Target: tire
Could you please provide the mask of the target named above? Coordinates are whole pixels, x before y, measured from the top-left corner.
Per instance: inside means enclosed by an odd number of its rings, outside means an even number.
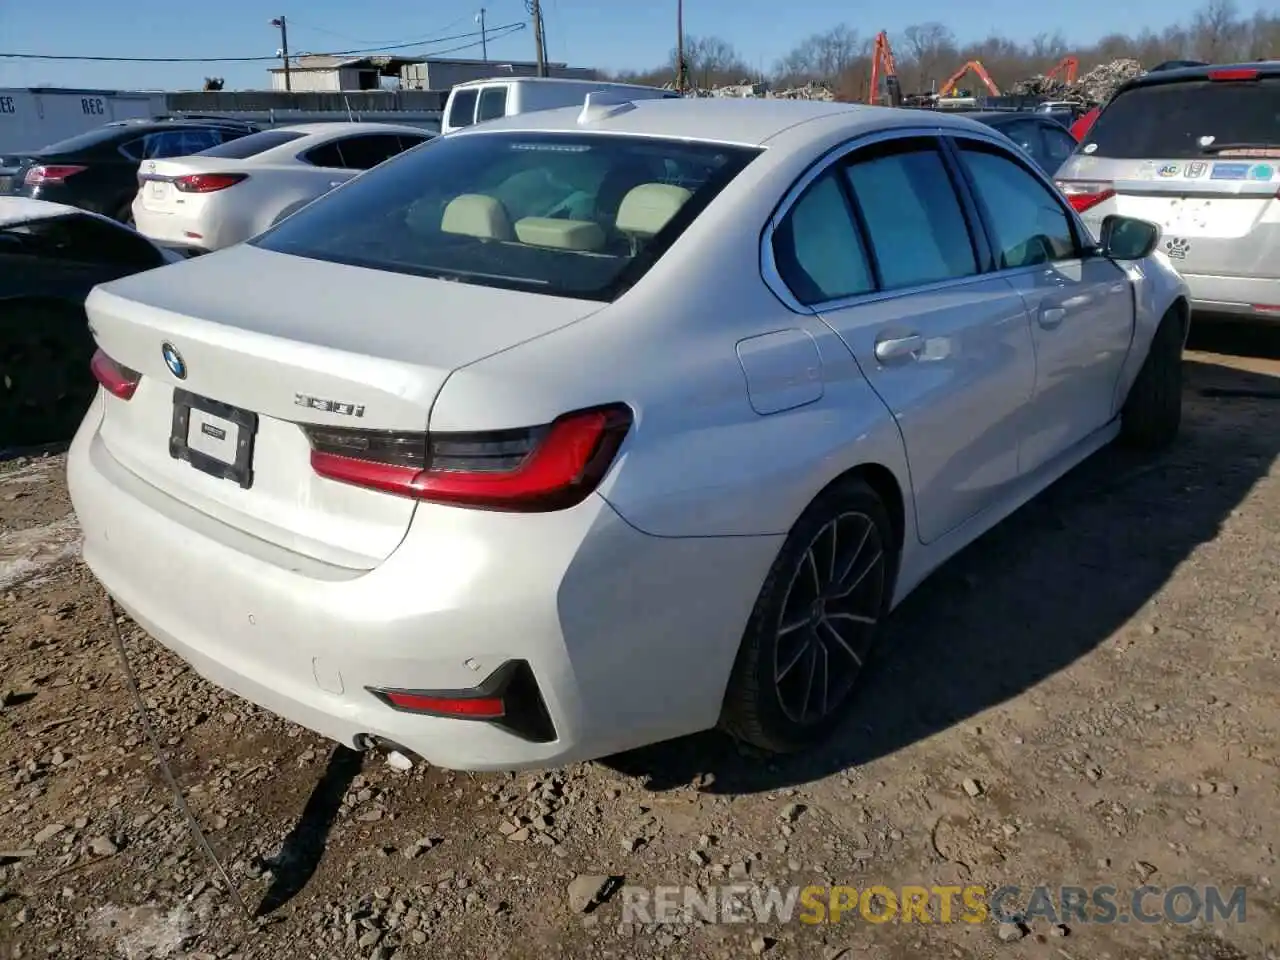
[[[31,301],[5,304],[0,312],[0,436],[6,445],[27,446],[70,440],[84,416],[98,387],[88,368],[95,347],[83,309],[59,302]]]
[[[722,710],[720,727],[735,738],[772,753],[793,753],[821,743],[845,718],[880,621],[888,611],[897,570],[899,549],[889,516],[879,496],[862,480],[853,478],[830,487],[807,508],[788,535],[761,588],[732,671]],[[856,588],[841,598],[838,594],[856,580]],[[820,688],[825,704],[815,702]],[[829,599],[814,599],[819,592]]]
[[[1172,309],[1162,320],[1154,336],[1146,358],[1123,406],[1121,416],[1121,438],[1128,446],[1153,451],[1167,447],[1176,437],[1181,425],[1184,329],[1182,317]]]

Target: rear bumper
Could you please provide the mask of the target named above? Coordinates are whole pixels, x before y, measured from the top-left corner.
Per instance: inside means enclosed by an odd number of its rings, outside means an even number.
[[[1214,316],[1272,322],[1280,322],[1280,279],[1183,274],[1190,290],[1192,307],[1197,319],[1208,319]]]
[[[438,766],[474,770],[542,767],[597,757],[714,726],[743,628],[781,538],[655,538],[634,530],[597,496],[566,512],[525,516],[420,505],[401,546],[380,567],[364,573],[326,565],[255,541],[158,491],[116,462],[97,433],[105,400],[100,393],[72,445],[68,460],[69,489],[84,532],[84,559],[99,580],[141,627],[216,684],[334,740],[355,746],[364,734],[400,743]],[[473,687],[512,659],[528,663],[555,728],[554,740],[538,743],[488,723],[397,712],[367,691],[370,686],[453,691]]]

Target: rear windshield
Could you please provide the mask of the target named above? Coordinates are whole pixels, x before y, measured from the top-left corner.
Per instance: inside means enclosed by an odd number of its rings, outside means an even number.
[[[612,300],[639,278],[695,217],[759,151],[752,148],[601,134],[534,134],[503,131],[441,137],[412,152],[401,155],[308,206],[251,242],[264,249],[343,264],[568,297]]]
[[[449,107],[447,122],[451,127],[460,128],[473,124],[478,92],[475,88],[457,89],[453,94]]]
[[[136,133],[136,128],[114,125],[99,127],[43,147],[42,152],[53,154],[78,153],[119,140]]]
[[[1184,159],[1211,156],[1275,156],[1280,144],[1280,76],[1255,81],[1223,82],[1200,80],[1137,87],[1121,94],[1105,108],[1084,139],[1082,151],[1096,156],[1130,159]]]
[[[245,159],[303,137],[304,133],[296,131],[270,130],[247,135],[218,145],[200,152],[198,156],[212,157],[228,159]]]

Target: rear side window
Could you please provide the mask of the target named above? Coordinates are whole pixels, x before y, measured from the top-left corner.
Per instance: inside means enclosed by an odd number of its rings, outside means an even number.
[[[1074,138],[1065,130],[1058,129],[1053,125],[1045,124],[1042,129],[1042,133],[1045,144],[1045,170],[1052,175],[1069,158],[1076,148],[1077,144]]]
[[[806,306],[871,292],[875,287],[875,282],[853,218],[835,171],[828,171],[811,184],[791,209],[773,235],[774,258],[780,276],[796,298]]]
[[[701,211],[759,151],[749,148],[631,136],[590,134],[520,134],[503,132],[439,138],[421,149],[405,154],[306,207],[251,242],[266,249],[314,259],[482,285],[588,299],[611,300],[638,280]]]
[[[473,125],[477,101],[477,91],[473,89],[461,89],[455,91],[449,107],[448,125],[452,127],[464,127]]]
[[[507,96],[507,88],[502,86],[484,88],[481,92],[479,98],[479,104],[476,116],[477,122],[499,118],[505,116]]]
[[[234,139],[203,151],[200,155],[228,159],[247,159],[305,136],[297,131],[267,130]]]
[[[351,137],[335,143],[341,154],[341,166],[348,169],[367,170],[401,152],[403,148],[401,138],[396,134],[376,134]]]
[[[863,216],[885,290],[889,290],[975,275],[979,271],[964,213],[939,150],[931,140],[895,141],[859,152],[846,168],[847,179]]]
[[[1196,159],[1211,156],[1273,156],[1280,145],[1280,77],[1270,77],[1255,81],[1223,82],[1200,80],[1135,87],[1123,93],[1106,106],[1084,138],[1084,150],[1095,156],[1124,159]]]

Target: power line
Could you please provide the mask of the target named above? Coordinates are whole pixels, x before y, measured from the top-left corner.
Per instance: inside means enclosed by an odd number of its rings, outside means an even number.
[[[351,42],[373,46],[387,44],[394,44],[418,41],[398,40],[369,40],[365,38],[358,38],[325,28],[302,22],[290,16],[289,23],[294,26],[346,40]],[[463,16],[439,28],[440,32],[452,29],[467,19],[467,16]],[[416,38],[422,42],[432,42],[429,37]]]
[[[279,55],[242,57],[169,57],[156,58],[138,57],[61,55],[0,52],[0,59],[52,61],[118,62],[135,63],[243,63],[275,61],[279,60]],[[329,56],[353,56],[405,49],[464,39],[482,37],[480,30],[426,40],[349,50],[325,52]],[[489,40],[506,36],[524,29],[528,26],[521,21],[488,28],[486,32]],[[481,45],[481,40],[477,39],[461,46],[433,52],[448,53]]]

